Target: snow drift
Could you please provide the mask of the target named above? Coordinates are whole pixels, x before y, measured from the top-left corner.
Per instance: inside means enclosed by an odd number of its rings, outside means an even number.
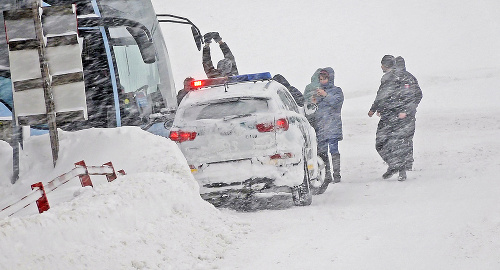
[[[48,180],[72,168],[72,163],[84,159],[87,164],[99,164],[111,160],[117,168],[124,169],[127,174],[109,183],[94,178],[94,188],[78,186],[78,179],[73,180],[77,185],[64,185],[47,195],[52,208],[41,214],[36,214],[36,206],[32,205],[23,215],[18,214],[0,221],[2,244],[0,248],[0,269],[101,269],[104,264],[116,269],[196,269],[221,256],[234,239],[238,224],[200,198],[198,185],[191,174],[185,160],[175,144],[168,139],[153,135],[136,128],[125,127],[114,129],[93,129],[70,133],[60,132],[61,148],[58,165],[52,170],[48,135],[30,138],[26,143],[22,158],[22,182],[14,186],[28,188],[32,181]],[[1,179],[4,184],[9,179]]]

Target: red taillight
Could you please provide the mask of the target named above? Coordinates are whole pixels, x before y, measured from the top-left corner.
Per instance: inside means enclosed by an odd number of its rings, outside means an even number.
[[[281,155],[279,154],[273,154],[275,155],[271,155],[270,158],[271,159],[280,159],[281,157]]]
[[[292,158],[293,156],[293,154],[291,153],[284,153],[282,154],[275,154],[270,156],[270,159],[281,159]]]
[[[190,139],[191,135],[190,133],[185,132],[181,132],[180,135],[180,140],[182,141],[186,141]]]
[[[281,118],[276,121],[276,125],[277,129],[281,129],[285,131],[288,130],[289,126],[289,124],[286,118]]]
[[[178,131],[170,131],[169,138],[173,141],[178,141],[180,139],[180,135]]]
[[[279,118],[274,124],[272,123],[261,123],[256,125],[257,130],[260,132],[271,132],[277,130],[281,130],[285,131],[289,129],[289,124],[287,119],[285,118]]]
[[[174,131],[171,131],[169,136],[172,141],[181,142],[192,140],[194,140],[196,137],[197,133],[195,132]]]
[[[259,132],[269,132],[274,131],[274,125],[271,123],[259,123],[261,124],[257,124],[256,127]]]

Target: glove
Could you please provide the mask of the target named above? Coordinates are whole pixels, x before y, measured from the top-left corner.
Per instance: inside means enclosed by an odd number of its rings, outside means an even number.
[[[210,32],[203,35],[205,44],[206,43],[210,43],[213,38],[213,32]]]
[[[214,41],[217,42],[221,41],[222,39],[219,34],[218,32],[212,32]]]

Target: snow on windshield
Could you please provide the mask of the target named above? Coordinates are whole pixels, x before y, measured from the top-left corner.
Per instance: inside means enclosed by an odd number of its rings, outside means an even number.
[[[210,119],[219,119],[230,116],[247,115],[258,112],[260,113],[269,111],[267,99],[246,98],[238,98],[236,99],[220,100],[207,103],[187,107],[182,114],[182,118],[189,121],[193,120]]]

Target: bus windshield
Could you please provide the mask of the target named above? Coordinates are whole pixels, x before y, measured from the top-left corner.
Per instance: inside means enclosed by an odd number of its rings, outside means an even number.
[[[165,107],[176,107],[176,90],[173,81],[173,77],[168,54],[155,12],[150,0],[136,0],[132,1],[114,0],[99,0],[101,17],[111,17],[126,18],[140,23],[146,27],[151,33],[156,53],[156,62],[152,64],[145,64],[141,58],[139,52],[136,42],[130,39],[131,35],[124,27],[110,29],[111,41],[115,55],[121,84],[124,88],[124,92],[132,92],[146,86],[148,94],[160,91],[166,103]]]

